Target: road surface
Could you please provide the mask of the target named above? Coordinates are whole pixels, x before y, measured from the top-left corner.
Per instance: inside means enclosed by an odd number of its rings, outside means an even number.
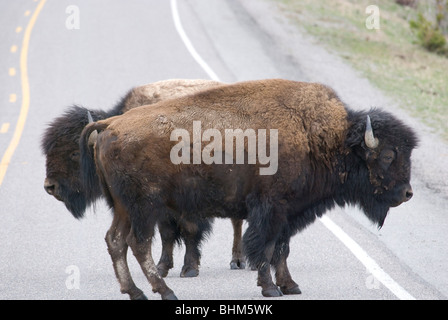
[[[307,81],[320,81],[334,86],[344,99],[360,108],[369,108],[378,95],[364,79],[359,79],[353,71],[290,26],[269,3],[241,0],[189,0],[165,1],[79,0],[74,6],[70,1],[42,0],[1,1],[0,82],[2,86],[0,114],[0,299],[128,299],[120,293],[103,237],[111,222],[111,214],[102,202],[82,220],[76,221],[61,203],[44,192],[45,160],[40,150],[40,139],[48,123],[73,103],[92,108],[109,109],[133,86],[171,78],[214,78],[225,82],[269,78],[283,78]],[[336,209],[291,240],[290,271],[303,293],[295,296],[285,296],[278,299],[446,299],[448,295],[447,197],[430,189],[418,165],[414,185],[414,199],[391,212],[381,231],[369,224],[360,212],[352,208]],[[256,272],[248,270],[230,270],[232,231],[230,220],[216,220],[211,238],[204,244],[199,278],[179,279],[184,249],[180,247],[175,250],[175,267],[165,280],[180,299],[265,299],[256,285]],[[136,283],[152,299],[160,299],[151,289],[131,253],[128,261]],[[160,253],[160,239],[156,236],[153,254],[156,260]]]

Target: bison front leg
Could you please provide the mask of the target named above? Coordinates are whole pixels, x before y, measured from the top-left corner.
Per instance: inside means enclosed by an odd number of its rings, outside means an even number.
[[[291,276],[286,262],[289,255],[289,237],[285,238],[282,238],[277,241],[274,251],[273,257],[271,263],[274,266],[275,270],[276,283],[280,288],[283,294],[287,295],[294,294],[301,294],[298,284],[294,282]]]
[[[257,267],[258,272],[258,276],[257,285],[262,287],[262,295],[266,297],[275,297],[282,296],[282,292],[279,290],[278,286],[273,283],[270,270],[270,265],[269,261],[270,261],[276,244],[271,244],[266,247],[265,251],[265,255],[263,261]]]
[[[231,270],[232,269],[245,269],[246,264],[244,254],[243,256],[242,243],[242,228],[243,220],[241,219],[235,219],[231,219],[234,232],[234,235],[232,251],[232,259],[230,263]]]
[[[129,294],[130,298],[134,300],[146,300],[147,298],[141,290],[134,283],[128,268],[127,255],[128,246],[126,242],[126,237],[129,233],[130,229],[130,222],[125,218],[121,218],[119,211],[115,210],[114,218],[111,226],[106,235],[105,240],[107,244],[108,251],[112,259],[115,274],[119,282],[121,291],[123,293]]]
[[[258,271],[258,278],[257,285],[262,287],[262,295],[266,297],[277,297],[282,295],[282,293],[278,287],[273,283],[270,271],[270,264],[273,255],[278,234],[277,228],[275,224],[270,224],[269,219],[260,219],[260,215],[264,213],[260,213],[248,218],[249,225],[244,235],[243,239],[244,251],[251,267],[256,267]],[[266,208],[266,206],[262,206],[262,210]]]
[[[162,241],[162,254],[157,267],[162,277],[166,277],[170,269],[173,268],[173,250],[175,242],[182,239],[185,243],[186,251],[184,258],[184,264],[180,276],[183,277],[195,277],[199,275],[200,253],[200,242],[198,241],[197,232],[189,232],[187,230],[192,228],[187,228],[185,223],[177,223],[173,221],[163,221],[158,223]]]
[[[132,229],[131,230],[126,240],[126,241],[131,248],[135,257],[139,263],[141,268],[147,279],[150,283],[153,289],[153,292],[158,292],[161,296],[163,300],[178,300],[174,293],[166,284],[162,277],[159,273],[155,264],[153,260],[151,251],[152,241],[152,234],[141,241],[138,241]]]
[[[184,259],[184,264],[180,276],[183,277],[195,277],[199,275],[199,270],[201,254],[201,243],[212,230],[212,219],[208,218],[203,218],[192,221],[182,218],[179,223],[181,232],[182,239],[184,240],[186,249]]]
[[[157,269],[162,277],[166,277],[170,269],[173,268],[173,251],[175,242],[180,238],[180,234],[179,229],[176,223],[168,218],[158,222],[158,228],[160,233],[162,244],[162,251],[160,259],[157,265]]]
[[[184,238],[186,250],[184,258],[184,264],[180,273],[180,277],[197,277],[199,274],[200,252],[196,241],[193,241],[189,238]]]

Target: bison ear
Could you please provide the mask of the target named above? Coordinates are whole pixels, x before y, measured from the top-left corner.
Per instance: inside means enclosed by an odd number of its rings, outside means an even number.
[[[368,148],[373,149],[377,148],[379,144],[379,142],[378,138],[375,138],[374,136],[372,127],[370,117],[371,116],[367,115],[366,126],[364,137],[364,139],[365,143]]]
[[[93,146],[97,140],[98,135],[98,131],[96,130],[92,132],[89,137],[88,144],[89,146]],[[91,111],[87,111],[87,115],[89,124],[94,123],[92,116],[90,112]]]

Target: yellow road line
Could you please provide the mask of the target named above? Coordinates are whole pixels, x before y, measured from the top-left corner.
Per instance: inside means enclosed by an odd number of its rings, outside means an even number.
[[[10,125],[9,123],[3,123],[0,129],[0,133],[3,133],[1,134],[7,133]]]
[[[10,94],[9,97],[9,102],[13,103],[16,102],[17,99],[17,95],[15,94]]]
[[[41,0],[37,6],[25,30],[21,49],[20,60],[20,68],[22,92],[22,104],[19,116],[12,139],[0,163],[0,186],[1,186],[9,164],[14,153],[19,143],[25,124],[29,110],[30,100],[29,79],[28,81],[27,59],[31,33],[40,12],[45,4],[46,0]]]

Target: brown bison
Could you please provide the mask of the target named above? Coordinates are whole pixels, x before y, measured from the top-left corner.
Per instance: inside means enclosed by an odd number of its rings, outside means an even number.
[[[370,220],[382,226],[390,207],[397,206],[413,197],[410,183],[411,153],[418,141],[412,130],[389,113],[376,109],[364,112],[353,111],[343,104],[332,89],[320,84],[278,80],[262,80],[245,82],[213,88],[188,96],[134,109],[125,114],[90,124],[84,129],[80,141],[82,174],[85,191],[97,190],[99,180],[109,206],[114,210],[113,223],[107,235],[107,243],[122,290],[134,298],[144,297],[141,290],[136,287],[131,278],[123,249],[129,245],[154,291],[161,294],[162,299],[176,299],[175,295],[159,274],[151,255],[151,241],[156,223],[167,215],[173,215],[191,222],[204,217],[229,217],[248,220],[248,227],[243,237],[243,248],[250,265],[258,268],[258,282],[264,296],[275,296],[300,293],[299,287],[292,279],[287,266],[290,237],[303,229],[336,205],[354,204],[359,206]],[[228,146],[227,133],[237,131],[241,133],[235,140],[246,137],[244,143]],[[244,161],[228,161],[239,153],[244,153]],[[272,163],[265,162],[267,144]],[[276,282],[271,279],[270,266],[274,266]],[[266,167],[276,168],[267,174],[261,174]]]
[[[55,119],[46,130],[42,142],[42,149],[46,157],[46,166],[47,176],[44,183],[44,187],[48,194],[63,202],[76,219],[82,218],[87,205],[86,199],[94,200],[101,196],[101,189],[89,190],[90,195],[87,197],[80,181],[79,152],[79,139],[82,131],[88,123],[87,109],[77,106],[73,106],[66,111],[64,115]],[[210,232],[212,219],[201,219],[195,221],[195,228],[191,227],[193,223],[188,223],[188,228],[182,225],[183,221],[170,218],[159,221],[159,228],[164,231],[162,238],[162,255],[158,265],[159,270],[163,276],[167,275],[169,269],[173,267],[173,260],[172,256],[174,243],[183,239],[186,244],[186,251],[184,267],[182,269],[181,276],[191,277],[197,275],[200,257],[200,245],[205,236]],[[133,108],[144,105],[150,105],[160,101],[178,97],[221,85],[223,83],[207,80],[187,80],[177,79],[157,82],[134,88],[113,108],[107,112],[96,110],[90,112],[94,120],[104,119],[121,114]],[[245,260],[241,251],[241,238],[242,220],[231,219],[234,227],[234,241],[232,254],[231,269],[245,268]]]

